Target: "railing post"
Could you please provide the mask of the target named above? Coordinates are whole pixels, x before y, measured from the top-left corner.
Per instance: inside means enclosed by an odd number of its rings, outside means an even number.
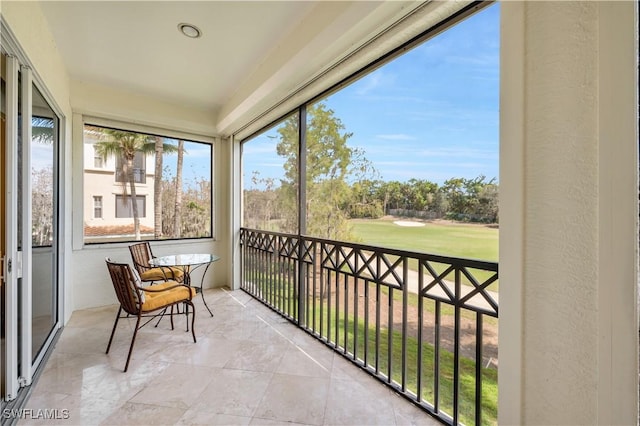
[[[297,285],[297,321],[300,327],[305,327],[307,323],[306,312],[306,287],[307,283],[305,265],[303,258],[304,254],[305,239],[301,235],[298,238],[298,250]]]
[[[299,109],[298,114],[299,123],[298,130],[299,134],[298,169],[298,191],[299,195],[298,210],[298,221],[299,225],[298,236],[298,248],[297,287],[297,321],[300,326],[306,326],[307,322],[306,315],[306,283],[307,283],[303,258],[304,254],[305,239],[301,236],[306,233],[306,153],[307,149],[306,138],[306,105],[302,105]]]
[[[461,281],[460,266],[455,266],[455,290],[454,313],[454,333],[453,380],[453,424],[459,424],[459,411],[460,371],[460,333],[461,311],[460,301],[461,297]]]

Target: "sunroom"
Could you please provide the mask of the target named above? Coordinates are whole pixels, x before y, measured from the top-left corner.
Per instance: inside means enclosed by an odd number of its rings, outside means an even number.
[[[189,343],[164,320],[142,337],[163,342],[161,349],[141,340],[131,362],[136,371],[113,386],[154,374],[149,366],[168,361],[173,344],[183,354],[219,338],[233,340],[218,371],[223,383],[243,382],[243,389],[215,398],[233,406],[231,395],[254,392],[259,400],[242,412],[210,410],[196,400],[216,389],[214,377],[195,380],[203,387],[192,400],[184,398],[165,422],[244,423],[294,422],[310,424],[384,423],[633,424],[638,420],[638,11],[636,2],[357,2],[175,2],[2,1],[2,255],[3,259],[2,422],[24,421],[34,413],[55,416],[82,412],[83,386],[66,391],[61,377],[60,399],[38,407],[28,405],[40,382],[55,394],[45,369],[62,358],[55,351],[82,347],[87,324],[100,323],[84,344],[102,346],[102,327],[110,328],[118,306],[104,258],[130,261],[128,246],[139,239],[150,241],[156,256],[195,253],[214,254],[219,258],[208,267],[195,268],[192,279],[204,289],[196,299],[198,343]],[[338,186],[321,186],[312,174],[323,160],[336,164],[336,147],[323,159],[313,155],[315,117],[336,109],[337,99],[386,66],[466,24],[489,14],[495,18],[487,28],[478,27],[478,39],[494,33],[498,55],[491,59],[499,73],[494,97],[496,142],[499,146],[499,258],[490,260],[363,243],[316,230],[343,223],[335,215],[318,222],[319,199],[328,200],[339,192]],[[270,351],[270,337],[283,338],[323,366],[323,355],[340,367],[296,384],[274,379],[288,373],[285,360],[254,382],[235,374],[247,367],[246,351]],[[385,417],[385,408],[358,417],[334,416],[339,401],[343,410],[367,406],[352,389],[342,395],[321,380],[348,380],[361,372],[376,391],[366,398],[392,399],[396,416]],[[149,388],[132,388],[112,401],[114,413],[162,404]],[[116,155],[105,141],[122,133],[140,135],[151,154]],[[118,370],[122,354],[106,356],[102,347],[95,353],[73,352],[75,363]],[[380,100],[382,114],[358,117],[364,122],[402,120],[391,99]],[[389,161],[402,154],[402,129],[384,139]],[[281,414],[311,397],[323,402],[308,405],[312,417]],[[446,45],[464,69],[464,39]],[[453,93],[460,89],[450,85],[433,89]],[[106,413],[93,422],[117,422]],[[469,74],[459,84],[475,86]],[[434,114],[434,105],[425,105],[424,115]],[[330,166],[320,174],[342,173]]]

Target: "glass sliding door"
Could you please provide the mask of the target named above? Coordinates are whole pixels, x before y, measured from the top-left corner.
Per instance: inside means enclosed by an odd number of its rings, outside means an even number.
[[[31,69],[24,65],[24,61],[9,52],[2,51],[2,142],[0,158],[2,177],[0,188],[0,212],[2,216],[0,231],[0,247],[2,251],[2,302],[1,393],[3,404],[19,399],[22,389],[30,385],[34,375],[41,366],[44,356],[61,324],[59,309],[61,297],[58,276],[58,179],[60,118],[37,82],[33,81]]]
[[[6,55],[1,52],[0,73],[0,140],[0,223],[0,269],[1,273],[0,286],[0,301],[2,324],[0,348],[0,389],[0,393],[2,396],[2,408],[4,408],[5,398],[6,393],[5,380],[6,365],[5,361],[6,351],[5,290],[5,259],[6,249],[5,238],[6,234],[5,227],[5,190],[6,192],[5,163],[6,117],[7,116],[6,87],[5,77],[6,73]]]
[[[32,84],[32,104],[30,154],[30,167],[29,171],[31,180],[30,191],[27,193],[31,201],[31,215],[31,223],[29,227],[32,252],[31,260],[32,302],[32,325],[31,342],[32,362],[36,361],[58,321],[57,264],[56,260],[57,226],[57,204],[55,195],[57,191],[57,156],[59,120],[36,86]]]

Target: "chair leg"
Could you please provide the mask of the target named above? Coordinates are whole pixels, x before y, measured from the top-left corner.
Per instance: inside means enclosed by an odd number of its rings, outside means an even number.
[[[122,310],[122,306],[120,306],[116,316],[115,320],[110,337],[106,351],[106,354],[108,354],[110,349],[115,332],[120,316]]]
[[[185,301],[184,306],[185,310],[186,326],[186,330],[188,333],[189,329],[188,317],[189,313],[189,307],[188,302]]]
[[[132,352],[139,327],[141,319],[141,313],[138,314],[136,325],[130,346],[130,348],[128,354],[127,360],[125,365],[124,372],[127,372]]]
[[[157,322],[155,326],[157,328],[160,322],[164,316],[166,312],[166,308],[161,312],[160,317]]]
[[[196,343],[195,328],[194,329],[195,315],[195,308],[192,302],[188,301],[188,305],[191,305],[192,311],[193,311],[191,325],[191,329],[194,343]],[[187,325],[188,323],[188,314],[187,316]]]
[[[174,311],[174,307],[172,304],[171,309],[170,319],[171,325],[171,329],[174,330],[174,323],[173,319]]]

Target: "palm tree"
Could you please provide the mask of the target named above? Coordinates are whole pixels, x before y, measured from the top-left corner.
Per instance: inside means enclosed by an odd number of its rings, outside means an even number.
[[[154,237],[157,239],[161,238],[162,234],[162,184],[161,186],[163,163],[163,155],[164,147],[163,138],[156,136],[155,139],[155,160],[154,183]]]
[[[174,222],[174,238],[181,238],[181,219],[182,197],[182,172],[183,164],[184,144],[184,140],[179,140],[177,150],[178,154],[176,172],[176,194],[175,199]]]
[[[156,141],[155,136],[113,129],[99,129],[99,135],[100,141],[95,144],[96,153],[106,158],[113,157],[122,159],[123,167],[123,173],[125,177],[123,184],[123,196],[127,196],[126,185],[129,184],[134,223],[135,240],[140,240],[140,225],[134,171],[134,161],[136,153],[141,153],[145,155],[150,155],[156,152]],[[176,148],[174,145],[162,143],[162,152],[175,152]]]
[[[33,116],[31,124],[32,128],[32,141],[43,144],[49,145],[54,142],[54,120],[47,117]]]

